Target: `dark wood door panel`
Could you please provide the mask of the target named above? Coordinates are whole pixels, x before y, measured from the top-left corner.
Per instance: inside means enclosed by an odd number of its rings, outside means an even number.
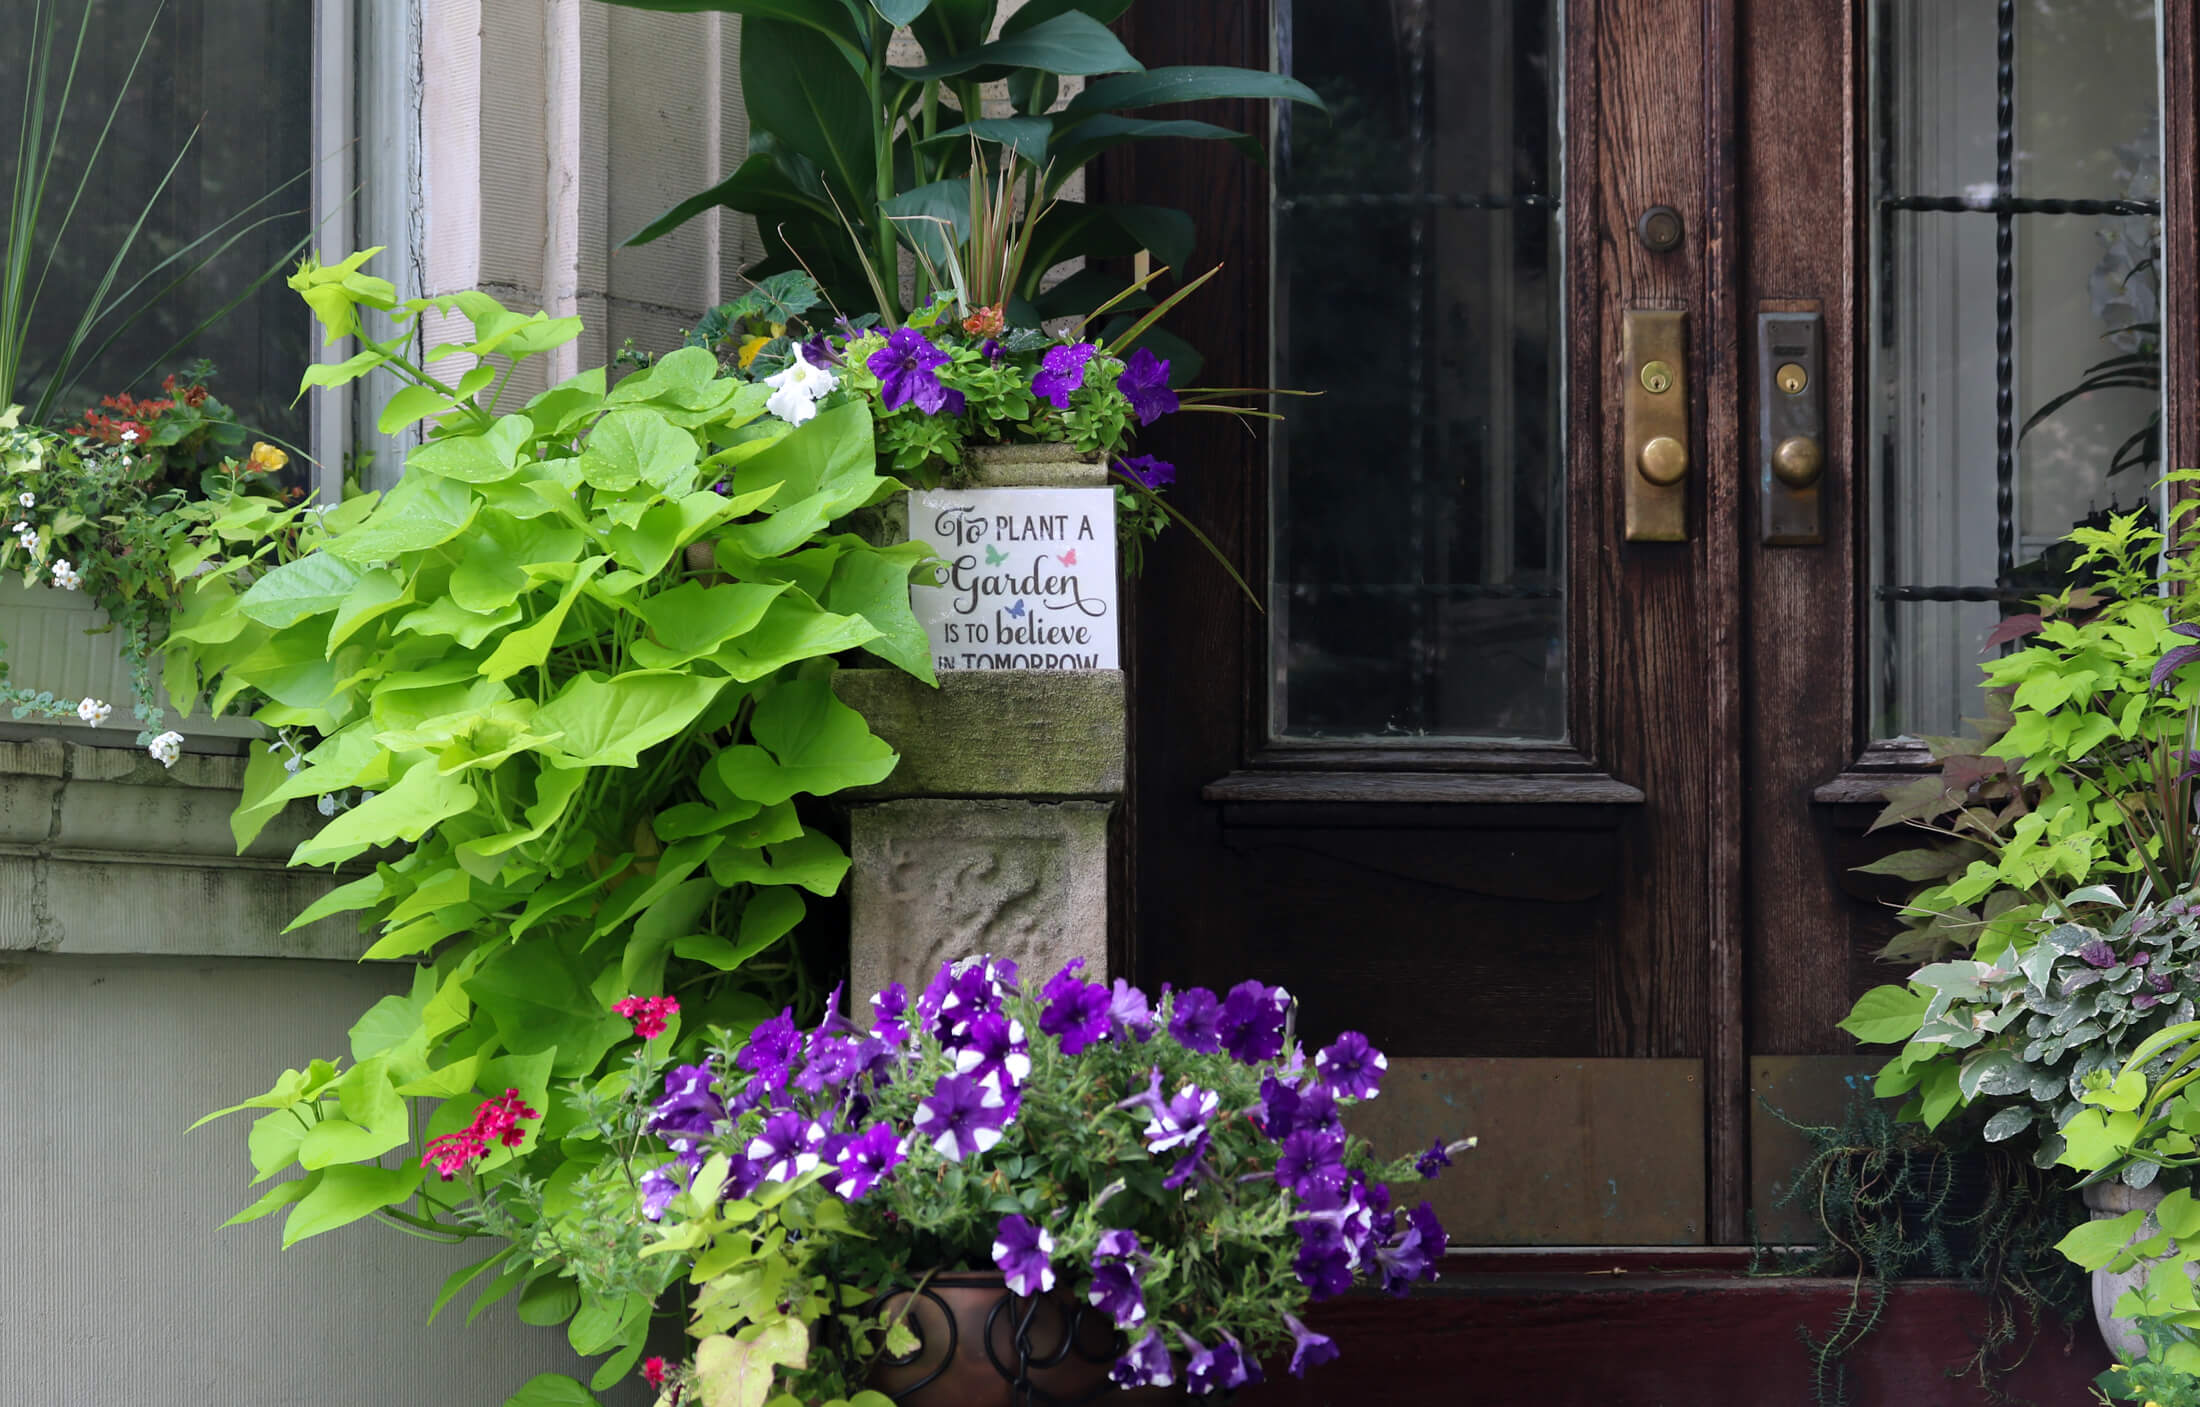
[[[1594,882],[1553,884],[1544,897],[1478,892],[1471,867],[1460,865],[1455,834],[1260,831],[1231,833],[1222,850],[1236,901],[1228,929],[1211,929],[1157,954],[1171,980],[1219,987],[1252,972],[1288,987],[1301,1001],[1301,1038],[1314,1043],[1355,1028],[1393,1056],[1598,1055],[1597,954],[1617,924],[1616,897]],[[1583,852],[1579,837],[1561,834],[1520,875],[1551,874],[1563,849],[1572,849],[1587,876],[1612,876],[1619,847],[1606,838],[1603,859]],[[1516,852],[1536,850],[1531,838],[1507,838],[1492,844]]]

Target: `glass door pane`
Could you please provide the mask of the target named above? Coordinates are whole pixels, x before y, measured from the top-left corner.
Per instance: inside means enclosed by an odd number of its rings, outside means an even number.
[[[1281,105],[1274,160],[1274,385],[1322,393],[1317,400],[1282,399],[1272,461],[1271,732],[1281,740],[1561,739],[1565,732],[1561,402],[1562,326],[1557,23],[1551,0],[1278,0],[1279,64],[1325,97],[1328,115]]]
[[[2157,5],[2127,0],[1880,0],[1873,7],[1872,177],[1875,202],[1872,373],[1871,736],[1953,733],[1979,711],[1977,662],[2003,616],[2071,580],[2058,540],[2080,521],[2150,505],[2159,473],[2160,70]]]

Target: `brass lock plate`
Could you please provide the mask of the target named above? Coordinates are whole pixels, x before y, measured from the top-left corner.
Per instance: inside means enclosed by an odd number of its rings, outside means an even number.
[[[1759,427],[1757,455],[1759,470],[1760,538],[1765,545],[1816,545],[1824,542],[1823,520],[1827,463],[1822,314],[1808,311],[1759,312],[1757,331]]]
[[[1679,311],[1630,309],[1623,312],[1622,361],[1622,461],[1617,470],[1623,479],[1625,539],[1632,542],[1681,541],[1687,537],[1687,503],[1692,453],[1685,376],[1685,314]]]

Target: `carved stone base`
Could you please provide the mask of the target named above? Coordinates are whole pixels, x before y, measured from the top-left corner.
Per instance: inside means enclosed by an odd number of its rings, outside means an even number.
[[[1104,802],[1039,803],[1011,800],[965,800],[924,798],[858,806],[851,813],[852,1011],[891,980],[919,989],[941,961],[983,953],[1016,960],[1027,983],[1041,982],[1072,957],[1084,957],[1088,978],[1102,978],[1107,970],[1107,821],[1111,806]]]

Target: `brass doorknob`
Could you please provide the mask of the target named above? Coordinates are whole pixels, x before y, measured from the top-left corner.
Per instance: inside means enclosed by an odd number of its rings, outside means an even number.
[[[1824,452],[1816,439],[1805,436],[1794,436],[1784,440],[1775,448],[1771,460],[1772,473],[1784,484],[1798,489],[1810,487],[1819,479],[1824,467]]]
[[[1670,486],[1680,481],[1686,474],[1689,466],[1686,447],[1678,440],[1669,436],[1657,436],[1644,443],[1638,454],[1638,471],[1647,482],[1662,487]]]

